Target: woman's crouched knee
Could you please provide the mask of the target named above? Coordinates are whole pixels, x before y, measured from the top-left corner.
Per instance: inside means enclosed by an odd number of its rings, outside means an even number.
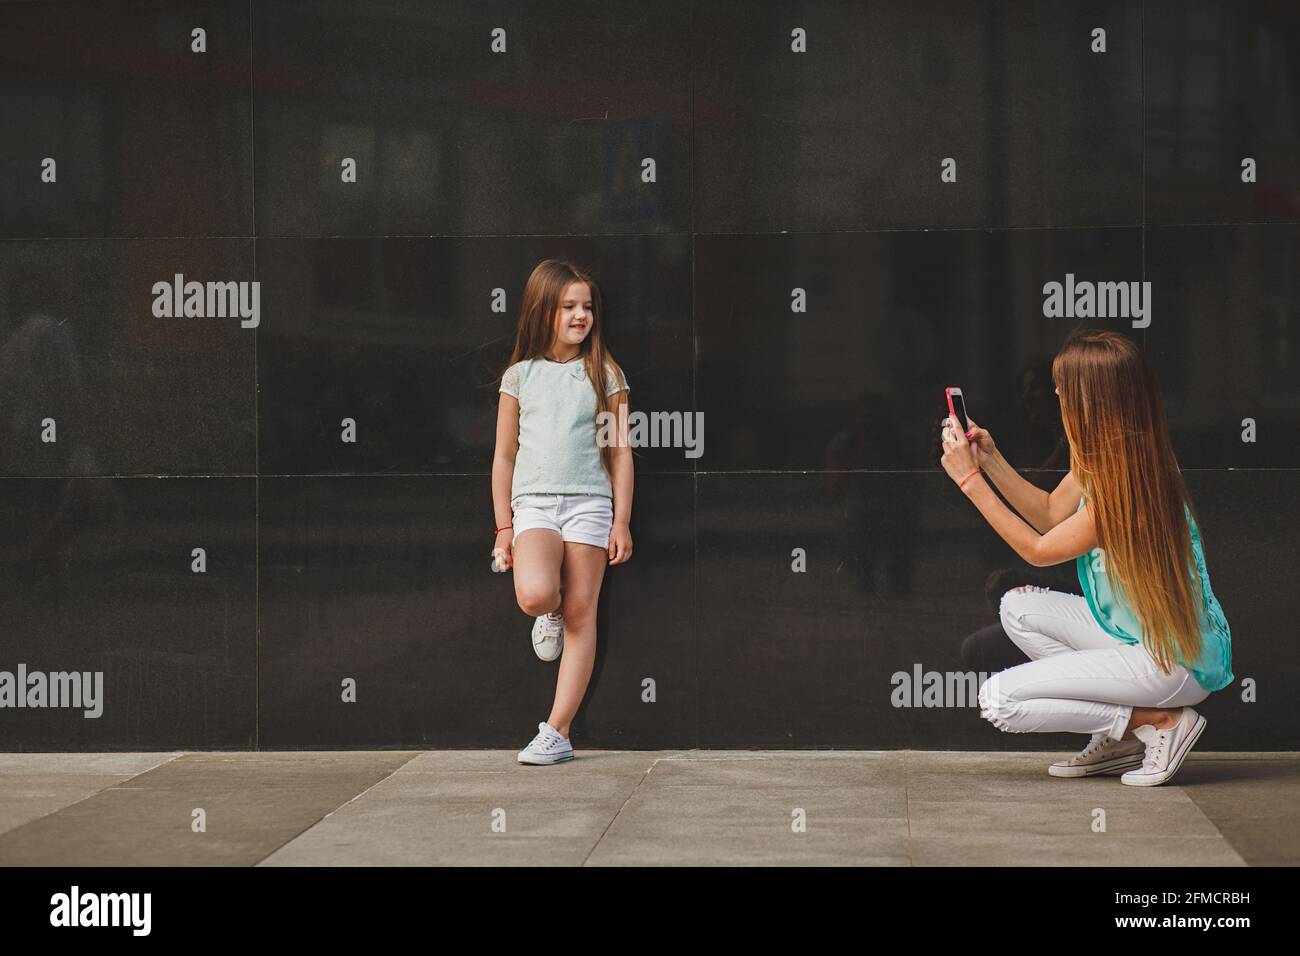
[[[1028,605],[1021,597],[1026,594],[1047,592],[1049,588],[1030,585],[1026,585],[1009,589],[1003,593],[999,603],[999,616],[1007,633],[1023,630],[1025,626],[1023,617]]]
[[[978,696],[982,717],[1004,732],[1018,732],[1012,722],[1017,704],[1001,691],[999,675],[995,674],[989,678],[981,685]]]

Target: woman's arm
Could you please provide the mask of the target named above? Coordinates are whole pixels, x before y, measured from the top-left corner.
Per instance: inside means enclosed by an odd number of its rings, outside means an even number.
[[[1013,468],[996,448],[992,454],[985,457],[983,467],[989,478],[1020,516],[1038,531],[1044,534],[1068,518],[1077,508],[1081,490],[1072,473],[1068,472],[1051,493],[1034,485]]]
[[[1012,467],[999,450],[995,450],[991,455],[985,457],[983,467],[988,477],[1020,516],[1041,533],[1050,527],[1048,512],[1048,493],[1023,477]]]
[[[517,399],[505,392],[501,392],[498,410],[495,451],[493,459],[492,478],[493,505],[496,529],[512,525],[513,514],[510,505],[512,482],[518,448],[519,404]]]
[[[1085,554],[1097,545],[1090,505],[1059,522],[1044,534],[1040,534],[1005,504],[985,478],[978,465],[975,447],[953,423],[951,418],[944,418],[944,451],[941,462],[946,472],[976,506],[992,527],[1021,558],[1034,567],[1048,567]],[[1056,491],[1062,495],[1057,504],[1064,503],[1072,477],[1068,474]],[[1050,518],[1050,510],[1045,508],[1043,514]],[[1077,509],[1078,497],[1072,502]]]
[[[1045,534],[1039,534],[1006,506],[980,473],[976,473],[962,489],[993,528],[1020,557],[1033,567],[1049,567],[1086,554],[1097,545],[1094,523],[1089,506],[1058,522]]]
[[[1039,532],[1045,532],[1061,519],[1051,520],[1050,498],[1047,493],[1020,475],[1001,454],[991,434],[968,417],[969,434],[962,437],[967,439],[979,465],[1017,513]],[[952,418],[944,418],[943,425],[952,425]],[[1070,505],[1077,505],[1077,497]]]

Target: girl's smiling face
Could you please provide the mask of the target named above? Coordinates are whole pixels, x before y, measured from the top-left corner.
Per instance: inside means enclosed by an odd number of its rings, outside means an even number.
[[[557,318],[557,344],[579,345],[589,334],[592,326],[592,303],[588,283],[575,281],[566,288],[560,302]]]

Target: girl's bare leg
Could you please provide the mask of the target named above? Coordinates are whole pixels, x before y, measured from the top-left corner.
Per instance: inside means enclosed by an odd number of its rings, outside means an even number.
[[[563,542],[559,533],[545,528],[534,528],[522,532],[515,536],[513,543],[513,575],[517,601],[522,611],[532,616],[538,616],[558,610],[561,599],[561,567],[565,555]],[[566,643],[568,625],[566,620]]]
[[[1143,725],[1150,725],[1160,729],[1166,729],[1173,726],[1180,719],[1182,708],[1165,709],[1133,707],[1129,725],[1121,739],[1126,740],[1137,739],[1133,732],[1134,728]]]
[[[564,542],[564,558],[562,572],[562,612],[564,616],[564,645],[560,663],[555,699],[548,723],[565,737],[569,736],[571,723],[585,695],[593,668],[596,646],[596,623],[597,601],[608,561],[607,549],[596,546],[575,542]]]

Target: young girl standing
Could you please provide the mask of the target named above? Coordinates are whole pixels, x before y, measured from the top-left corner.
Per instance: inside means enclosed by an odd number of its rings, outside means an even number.
[[[1132,340],[1112,330],[1073,335],[1054,360],[1052,371],[1070,450],[1071,469],[1051,494],[1027,482],[1001,457],[987,431],[971,423],[969,435],[945,418],[943,466],[999,534],[1031,565],[1044,568],[1074,558],[1082,596],[1033,585],[1009,590],[1002,596],[1001,615],[1006,633],[1032,660],[989,677],[979,691],[982,715],[1005,732],[1087,732],[1091,740],[1078,755],[1047,768],[1053,776],[1070,777],[1125,770],[1121,783],[1151,787],[1171,780],[1207,724],[1192,707],[1232,682],[1230,629],[1210,585],[1198,523],[1169,439],[1161,399],[1152,370]],[[983,467],[1020,516],[1007,509],[979,472]]]
[[[602,304],[596,283],[565,261],[547,259],[538,264],[526,283],[513,353],[501,380],[492,481],[497,567],[514,569],[515,592],[521,610],[536,617],[532,634],[534,650],[542,660],[561,658],[553,707],[534,738],[517,756],[520,763],[549,764],[574,759],[569,730],[586,691],[595,660],[597,603],[606,565],[627,562],[633,549],[629,527],[634,469],[627,439],[625,405],[630,387],[602,340]],[[614,441],[598,442],[597,414],[612,414],[610,430]]]

